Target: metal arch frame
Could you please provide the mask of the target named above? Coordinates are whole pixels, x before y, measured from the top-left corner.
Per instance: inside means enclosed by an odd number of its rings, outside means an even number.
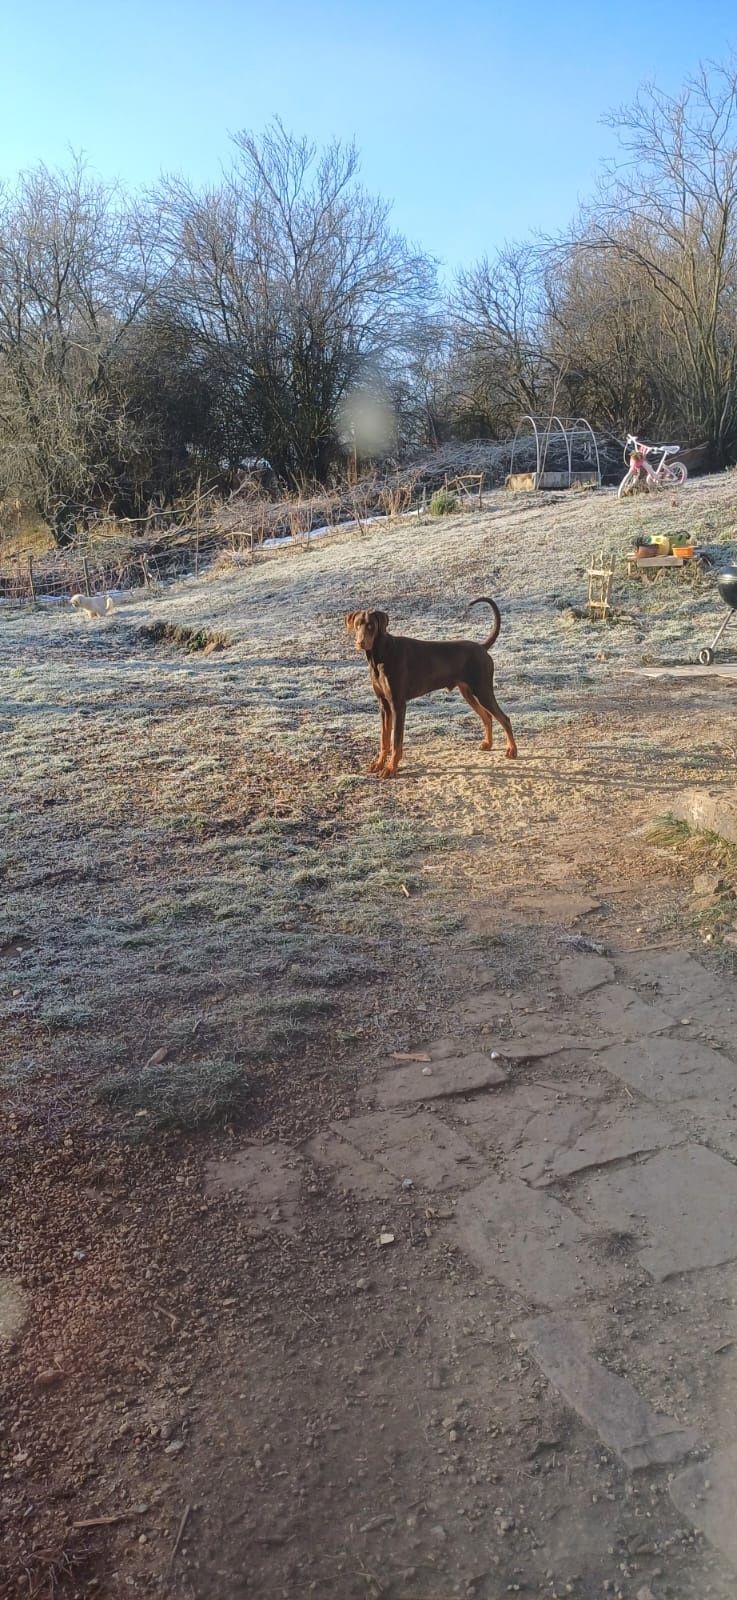
[[[579,417],[573,420],[573,425],[570,431],[570,441],[572,450],[572,442],[576,434],[580,433],[585,437],[589,435],[596,463],[597,486],[601,489],[601,464],[596,436],[589,422],[584,417]]]
[[[541,420],[532,414],[524,414],[517,426],[513,440],[510,461],[510,477],[513,470],[515,453],[522,428],[526,422],[531,426],[536,448],[536,486],[544,470],[551,438],[561,435],[565,446],[568,469],[568,488],[572,482],[572,470],[573,442],[578,434],[590,437],[596,463],[597,486],[601,488],[601,465],[596,437],[588,421],[581,417],[563,420],[556,414],[551,414],[544,425],[540,426]]]

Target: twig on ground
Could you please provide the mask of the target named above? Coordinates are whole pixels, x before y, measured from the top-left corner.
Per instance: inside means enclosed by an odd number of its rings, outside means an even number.
[[[181,1544],[188,1521],[192,1511],[192,1505],[187,1503],[181,1517],[176,1537],[169,1561],[168,1568],[168,1576],[171,1575]]]
[[[132,1510],[79,1520],[72,1524],[73,1531],[80,1531],[100,1527],[112,1526],[132,1519],[141,1513]]]

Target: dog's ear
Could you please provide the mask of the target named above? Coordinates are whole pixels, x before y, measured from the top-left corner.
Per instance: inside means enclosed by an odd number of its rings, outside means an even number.
[[[349,613],[345,614],[344,621],[347,631],[352,632],[358,612],[354,611]]]
[[[389,620],[388,614],[383,611],[374,611],[372,614],[377,626],[379,633],[384,633],[388,630]]]

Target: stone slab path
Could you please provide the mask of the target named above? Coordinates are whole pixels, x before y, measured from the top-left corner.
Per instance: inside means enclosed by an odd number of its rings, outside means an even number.
[[[735,1488],[737,1481],[737,1445],[714,1453],[709,1460],[694,1465],[676,1476],[671,1485],[671,1497],[677,1509],[689,1522],[703,1531],[712,1544],[722,1552],[737,1570],[737,1526]]]
[[[529,1347],[548,1378],[600,1437],[620,1458],[630,1471],[679,1462],[700,1444],[697,1431],[676,1425],[653,1411],[627,1380],[611,1372],[590,1354],[584,1324],[564,1317],[540,1317],[521,1326],[520,1336]]]
[[[737,1262],[737,986],[680,951],[643,951],[612,957],[577,949],[550,963],[544,995],[521,996],[488,987],[457,1008],[452,1036],[422,1041],[379,1064],[376,1081],[360,1091],[361,1112],[332,1124],[298,1152],[279,1147],[246,1147],[207,1175],[211,1190],[240,1189],[255,1227],[293,1228],[301,1185],[313,1164],[340,1190],[386,1202],[387,1227],[376,1246],[390,1248],[410,1206],[426,1206],[443,1222],[447,1244],[475,1270],[479,1295],[485,1283],[502,1284],[509,1297],[509,1338],[516,1338],[551,1386],[631,1473],[671,1471],[674,1506],[737,1568],[737,1413],[733,1438],[707,1439],[698,1424],[698,1386],[688,1365],[670,1385],[670,1371],[678,1372],[679,1348],[668,1348],[668,1322],[659,1320],[658,1295],[676,1292],[690,1349],[704,1340],[703,1317],[710,1293],[708,1274]],[[600,1350],[601,1332],[614,1308],[631,1306],[640,1295],[652,1307],[667,1372],[649,1367],[646,1351],[637,1364],[639,1382],[668,1401],[658,1405]]]
[[[737,662],[717,659],[710,667],[693,664],[673,666],[629,668],[624,670],[633,676],[649,679],[682,679],[708,682],[711,679],[718,678],[737,681]]]

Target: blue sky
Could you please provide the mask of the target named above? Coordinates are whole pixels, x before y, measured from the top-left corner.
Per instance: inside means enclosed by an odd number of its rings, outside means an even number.
[[[598,163],[612,148],[612,134],[599,122],[606,109],[632,97],[639,82],[654,69],[661,87],[674,90],[702,58],[724,59],[737,44],[737,14],[732,0],[703,0],[697,9],[684,0],[654,1],[642,13],[612,5],[479,0],[315,0],[309,5],[290,0],[125,0],[4,0],[0,8],[4,64],[0,114],[0,175],[6,178],[36,161],[63,162],[71,145],[102,173],[136,184],[153,181],[162,168],[179,170],[202,182],[215,177],[228,154],[228,133],[243,127],[259,129],[277,112],[288,128],[317,140],[355,137],[361,151],[364,182],[393,202],[396,226],[438,256],[450,270],[505,241],[563,225],[592,186]]]

